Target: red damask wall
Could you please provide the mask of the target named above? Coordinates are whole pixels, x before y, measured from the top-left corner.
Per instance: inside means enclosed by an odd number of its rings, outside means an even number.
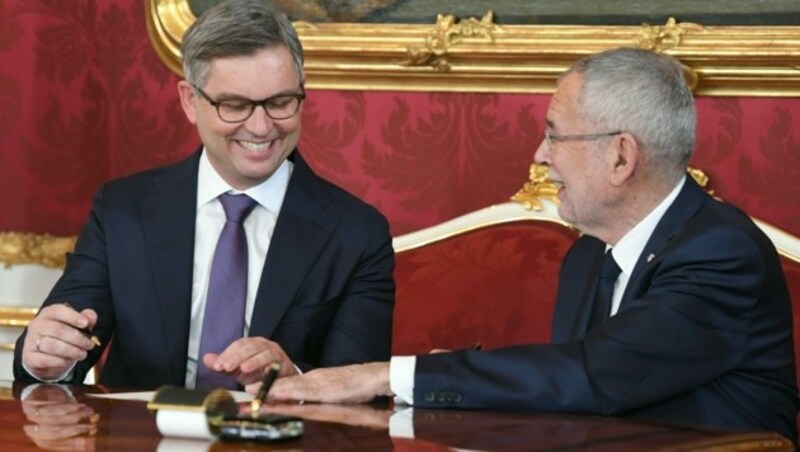
[[[179,109],[175,85],[178,79],[157,58],[145,33],[144,2],[128,0],[0,0],[0,231],[27,231],[74,235],[82,224],[95,188],[105,180],[181,159],[193,150],[199,140]],[[318,172],[377,206],[390,220],[394,234],[409,232],[506,199],[526,180],[533,152],[542,136],[543,118],[549,96],[529,94],[473,94],[311,90],[304,108],[304,134],[299,147]],[[715,98],[699,98],[698,148],[693,164],[706,171],[717,194],[763,219],[800,236],[800,206],[794,201],[800,197],[800,99],[791,98]]]

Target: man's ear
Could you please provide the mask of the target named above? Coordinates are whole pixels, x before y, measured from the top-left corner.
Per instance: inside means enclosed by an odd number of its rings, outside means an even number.
[[[613,185],[620,186],[630,179],[635,173],[639,164],[641,156],[641,150],[634,136],[626,131],[616,136],[613,141],[614,151],[614,161],[611,181]]]
[[[195,124],[197,123],[197,118],[196,103],[198,102],[198,98],[192,85],[183,79],[177,85],[179,97],[180,97],[181,105],[190,123]]]

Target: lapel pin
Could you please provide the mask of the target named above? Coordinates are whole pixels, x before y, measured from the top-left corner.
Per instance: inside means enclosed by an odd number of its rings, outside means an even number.
[[[648,264],[650,262],[656,257],[654,253],[653,255],[652,253],[648,255],[647,260]]]

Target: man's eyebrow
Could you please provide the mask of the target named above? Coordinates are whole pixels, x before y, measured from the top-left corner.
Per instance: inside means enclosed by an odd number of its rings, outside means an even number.
[[[258,102],[278,97],[289,96],[294,95],[299,93],[291,88],[286,90],[282,91],[261,99],[252,99],[248,97],[244,96],[240,94],[228,92],[222,92],[216,96],[216,101],[233,100],[249,101],[254,102]]]

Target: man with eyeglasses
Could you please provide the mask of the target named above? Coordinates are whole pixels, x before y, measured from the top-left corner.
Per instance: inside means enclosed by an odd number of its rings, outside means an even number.
[[[280,377],[319,367],[389,359],[394,295],[392,246],[387,220],[375,209],[317,176],[296,150],[301,128],[302,105],[305,98],[302,46],[290,21],[263,0],[233,0],[208,10],[187,31],[182,42],[184,80],[177,84],[182,107],[189,121],[196,125],[203,146],[183,162],[106,183],[97,193],[92,210],[64,274],[16,344],[14,377],[25,380],[81,382],[106,347],[109,352],[98,382],[124,388],[154,388],[166,384],[207,389],[219,387],[234,389],[261,380],[268,365],[280,362]],[[94,334],[102,346],[91,343]]]
[[[549,166],[549,177],[558,185],[559,215],[583,232],[562,262],[550,344],[521,345],[486,351],[466,350],[412,357],[393,357],[392,361],[318,370],[276,382],[269,393],[273,398],[328,402],[363,402],[377,395],[396,396],[403,402],[426,408],[499,409],[562,412],[620,416],[654,421],[745,430],[773,430],[795,440],[798,403],[792,335],[792,312],[785,280],[774,245],[741,210],[711,198],[685,173],[695,144],[696,116],[693,99],[678,62],[668,56],[637,49],[615,49],[579,60],[561,77],[547,112],[545,138],[534,154],[537,162]]]

